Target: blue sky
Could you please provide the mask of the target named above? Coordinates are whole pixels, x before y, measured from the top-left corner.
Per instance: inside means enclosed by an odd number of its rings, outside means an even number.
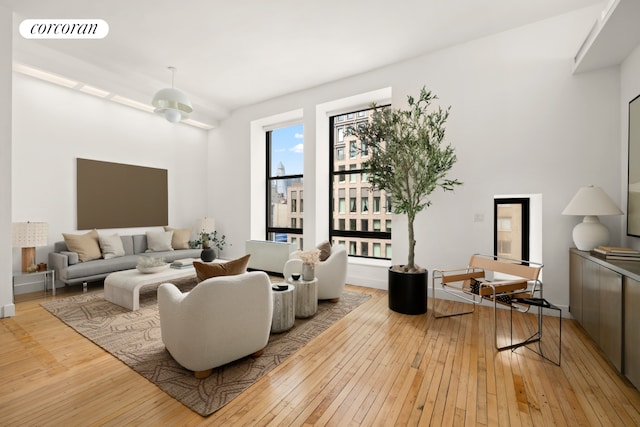
[[[303,173],[303,148],[304,144],[303,137],[303,124],[298,124],[289,127],[274,129],[272,133],[272,174],[275,175],[278,163],[282,162],[285,167],[285,173],[288,175]]]

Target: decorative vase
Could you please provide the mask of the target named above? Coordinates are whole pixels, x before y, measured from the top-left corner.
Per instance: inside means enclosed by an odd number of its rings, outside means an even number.
[[[302,273],[302,279],[306,281],[310,281],[314,279],[315,275],[314,266],[309,264],[303,264]]]
[[[216,257],[215,253],[213,249],[213,248],[208,247],[210,248],[204,248],[201,253],[201,260],[205,262],[209,262],[213,261]]]

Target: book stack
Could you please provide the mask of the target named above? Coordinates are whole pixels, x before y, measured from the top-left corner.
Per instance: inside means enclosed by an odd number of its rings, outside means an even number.
[[[186,259],[181,259],[173,261],[171,264],[171,268],[178,269],[192,268],[193,266],[193,261],[196,259],[192,258],[184,258]]]
[[[598,246],[591,251],[591,254],[599,258],[611,261],[611,260],[624,261],[640,261],[640,251],[634,249],[622,247],[602,246]]]

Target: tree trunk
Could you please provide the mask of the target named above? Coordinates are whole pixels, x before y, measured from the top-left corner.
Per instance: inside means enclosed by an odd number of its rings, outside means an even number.
[[[414,236],[414,218],[412,215],[408,215],[408,225],[409,249],[408,256],[407,271],[412,271],[415,267],[415,246],[416,242]]]

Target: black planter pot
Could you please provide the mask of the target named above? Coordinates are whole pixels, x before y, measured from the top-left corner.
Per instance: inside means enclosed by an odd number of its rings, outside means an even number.
[[[390,268],[388,275],[388,284],[389,308],[394,311],[404,314],[410,314],[412,315],[423,314],[427,312],[427,294],[428,270],[421,273],[407,273],[395,271]]]
[[[202,250],[201,255],[201,260],[205,262],[209,262],[213,261],[216,257],[215,253],[213,249],[214,248],[206,248]]]

